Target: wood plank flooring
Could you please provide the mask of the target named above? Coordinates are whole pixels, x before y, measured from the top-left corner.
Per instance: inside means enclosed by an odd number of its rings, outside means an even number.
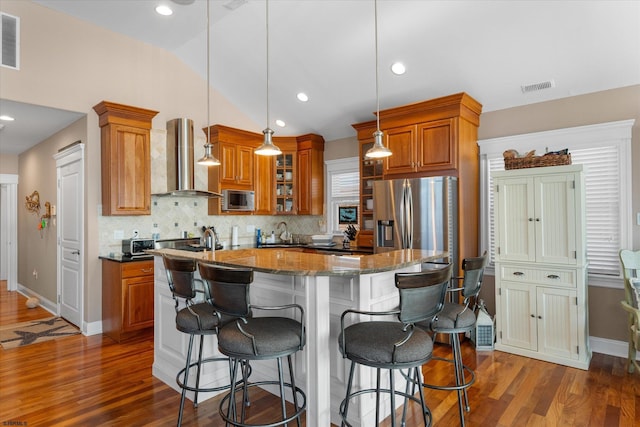
[[[18,422],[30,426],[171,426],[176,424],[180,395],[150,374],[153,357],[153,333],[149,332],[119,344],[104,336],[72,336],[10,350],[0,349],[0,426]],[[466,425],[470,427],[481,426],[640,426],[640,374],[627,374],[624,368],[624,359],[594,353],[590,369],[585,371],[500,352],[476,352],[468,341],[463,346],[465,363],[476,371],[477,381],[469,390],[471,412],[466,415]],[[0,326],[51,316],[43,308],[26,309],[24,297],[15,292],[6,292],[6,282],[0,282]],[[459,426],[456,393],[426,389],[427,402],[433,413],[435,426]],[[189,400],[185,406],[184,426],[224,426],[217,412],[218,398],[202,402],[195,411]],[[278,412],[269,393],[252,394],[251,416],[262,420]],[[443,381],[449,374],[448,367],[433,361],[423,367],[425,377]],[[420,426],[416,405],[411,405],[409,426]],[[438,356],[448,356],[450,347],[439,345],[435,352]]]

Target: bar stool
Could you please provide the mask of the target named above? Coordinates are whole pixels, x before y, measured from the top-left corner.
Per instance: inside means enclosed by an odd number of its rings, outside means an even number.
[[[363,394],[376,393],[376,426],[380,421],[380,393],[390,394],[391,426],[396,427],[395,406],[395,395],[405,397],[402,419],[402,426],[406,425],[407,399],[421,404],[424,426],[431,426],[431,413],[425,403],[423,389],[419,386],[419,399],[409,392],[411,386],[420,383],[420,367],[432,358],[433,342],[431,336],[423,329],[414,327],[416,322],[425,322],[436,317],[443,307],[447,286],[450,280],[452,267],[449,265],[441,269],[415,273],[396,273],[395,284],[399,290],[400,300],[399,310],[380,312],[363,311],[350,309],[343,312],[341,319],[341,332],[339,338],[339,345],[342,356],[352,360],[345,399],[341,403],[339,411],[342,418],[342,426],[351,426],[348,420],[349,403],[352,399]],[[372,388],[352,391],[356,363],[376,369],[376,388]],[[349,314],[375,316],[383,316],[396,315],[400,321],[366,321],[353,324],[345,328],[345,319]],[[398,369],[407,380],[404,392],[395,389],[394,371]],[[389,370],[389,389],[380,388],[381,369]],[[403,368],[409,370],[407,374],[402,373]]]
[[[193,406],[198,407],[198,392],[212,392],[225,390],[230,388],[230,383],[220,387],[200,388],[200,376],[202,365],[208,362],[229,362],[227,357],[217,357],[203,359],[203,346],[204,336],[217,334],[219,328],[223,323],[222,319],[214,312],[208,287],[201,286],[202,290],[195,287],[196,282],[204,283],[193,276],[197,266],[195,260],[170,256],[165,254],[163,260],[169,285],[175,302],[176,318],[176,329],[189,335],[189,341],[185,368],[179,371],[176,378],[177,385],[182,389],[178,421],[176,425],[180,426],[182,422],[184,404],[187,390],[194,392]],[[197,362],[191,362],[191,358],[194,338],[197,334],[200,338]],[[190,369],[197,367],[196,372],[195,387],[188,384]],[[202,294],[201,298],[196,299],[197,295]],[[228,317],[227,322],[233,320]]]
[[[463,298],[463,303],[451,302],[445,302],[444,308],[433,322],[426,322],[418,323],[417,326],[429,332],[447,334],[451,335],[452,359],[433,357],[433,359],[452,363],[454,367],[455,385],[436,385],[424,383],[424,387],[440,390],[457,391],[458,395],[458,403],[461,426],[465,426],[464,411],[470,412],[467,390],[475,381],[475,373],[467,366],[463,364],[460,343],[459,334],[470,332],[475,327],[476,317],[474,312],[478,295],[482,286],[484,269],[487,261],[487,251],[481,257],[465,258],[462,263],[463,277],[453,277],[452,280],[462,281],[462,287],[449,288],[448,291],[453,293],[460,292]],[[473,306],[469,306],[473,299]]]
[[[306,396],[302,390],[296,386],[291,355],[303,349],[305,344],[304,311],[299,304],[266,307],[253,305],[250,301],[250,285],[253,281],[253,273],[252,269],[227,268],[207,263],[199,262],[200,276],[209,284],[213,299],[213,305],[218,313],[239,318],[219,329],[218,344],[220,352],[228,356],[231,362],[231,387],[229,393],[224,396],[220,403],[219,410],[220,415],[225,422],[237,427],[258,426],[266,426],[273,427],[287,424],[295,419],[300,427],[300,418],[306,407]],[[236,395],[241,389],[245,401],[252,386],[277,385],[280,393],[281,419],[267,424],[247,424],[245,405],[239,413],[236,407]],[[251,382],[245,381],[243,387],[239,386],[236,380],[239,365],[245,369],[252,360],[277,360],[278,380]],[[283,317],[253,317],[253,311],[287,310],[292,309],[300,314],[300,321]],[[287,414],[285,394],[285,387],[290,388],[293,398],[294,410],[292,414]],[[283,377],[282,360],[285,356],[288,362],[290,382],[285,382]]]

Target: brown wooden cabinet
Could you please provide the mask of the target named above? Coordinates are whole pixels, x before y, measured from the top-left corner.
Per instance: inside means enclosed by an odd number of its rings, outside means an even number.
[[[273,214],[275,207],[275,198],[274,181],[272,177],[276,174],[275,169],[276,161],[273,156],[257,156],[254,160],[254,171],[255,183],[254,187],[255,195],[255,209],[254,213],[260,215],[269,215]]]
[[[101,128],[101,163],[102,185],[102,215],[108,216],[117,215],[149,215],[151,202],[150,149],[150,131],[153,118],[158,112],[104,101],[93,107],[99,117],[99,124]]]
[[[324,215],[324,139],[319,135],[309,134],[297,137],[297,168],[298,214],[307,215]]]
[[[102,266],[102,332],[118,342],[139,330],[153,326],[154,322],[154,264],[153,260],[121,262],[103,259]]]
[[[409,174],[442,170],[451,170],[457,168],[457,146],[453,118],[444,120],[437,120],[417,125],[402,126],[385,130],[386,145],[394,154],[384,161],[384,177],[399,174]]]
[[[373,220],[373,213],[367,207],[367,200],[371,197],[366,186],[369,180],[422,177],[427,176],[456,176],[458,180],[458,244],[460,260],[465,257],[478,256],[479,244],[479,155],[477,143],[477,132],[482,105],[465,93],[460,93],[445,97],[380,111],[380,127],[385,135],[385,142],[392,152],[392,156],[382,160],[381,171],[375,169],[376,161],[364,159],[364,154],[372,143],[372,135],[376,128],[376,121],[354,124],[361,147],[361,161],[360,165],[361,183],[361,219],[358,246],[371,246],[373,242],[373,224],[368,228],[366,221]]]
[[[223,188],[253,190],[254,184],[254,146],[241,143],[237,143],[224,141],[219,141],[219,149],[221,165],[219,167],[220,183]]]
[[[383,171],[384,159],[366,159],[365,154],[369,149],[373,147],[374,141],[372,137],[361,140],[359,145],[360,159],[360,192],[359,231],[357,235],[357,247],[373,247],[373,183],[383,178]]]
[[[296,159],[297,152],[295,145],[289,149],[279,146],[283,154],[276,156],[275,177],[275,199],[276,203],[275,210],[277,214],[296,214],[298,211],[298,198],[299,194],[296,182],[296,178],[298,174]],[[268,176],[263,178],[267,180]],[[273,142],[278,145],[276,141]]]
[[[312,134],[299,137],[274,137],[273,141],[284,153],[279,156],[256,156],[254,150],[263,142],[263,135],[220,125],[215,125],[210,128],[211,142],[214,146],[213,152],[221,162],[221,166],[209,168],[209,190],[219,192],[224,189],[249,189],[255,191],[255,214],[267,215],[278,214],[306,214],[321,215],[323,211],[324,197],[323,157],[324,141],[321,136]],[[226,214],[221,212],[219,199],[209,199],[209,215]],[[251,177],[248,173],[238,173],[251,169]],[[227,214],[240,214],[235,212]]]

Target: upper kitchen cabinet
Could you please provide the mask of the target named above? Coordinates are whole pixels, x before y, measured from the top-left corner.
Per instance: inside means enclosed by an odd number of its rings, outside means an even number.
[[[253,190],[254,152],[255,147],[247,144],[220,140],[218,146],[221,162],[219,169],[219,177],[221,186],[226,189],[238,189]]]
[[[324,215],[324,140],[322,136],[313,134],[309,134],[297,137],[297,172],[298,204],[298,214],[307,215]]]
[[[479,256],[479,151],[477,143],[477,132],[482,106],[465,92],[444,97],[380,111],[380,128],[383,132],[386,146],[392,151],[392,155],[382,160],[365,160],[366,147],[370,146],[376,126],[375,120],[354,125],[361,148],[360,174],[361,178],[361,199],[360,208],[361,216],[359,245],[372,244],[373,226],[373,213],[367,204],[371,197],[368,182],[378,179],[413,178],[429,176],[458,176],[459,250],[460,258]]]
[[[221,166],[209,168],[209,191],[220,192],[225,189],[238,189],[254,191],[255,208],[254,212],[244,212],[264,215],[285,214],[321,215],[323,210],[324,185],[323,166],[324,139],[318,135],[306,135],[299,137],[274,137],[273,141],[283,152],[278,156],[259,156],[253,151],[262,144],[264,135],[219,125],[210,126],[210,142],[214,145],[213,153],[221,162]],[[209,199],[209,215],[217,215],[222,213],[219,199]]]
[[[101,129],[101,162],[102,184],[102,214],[106,216],[127,215],[151,215],[150,136],[150,132],[153,117],[159,112],[140,108],[104,101],[93,107],[99,118],[99,125]]]
[[[457,145],[455,141],[454,119],[432,121],[425,124],[405,126],[385,130],[386,145],[394,154],[385,161],[384,175],[408,174],[444,170],[457,170]]]
[[[213,146],[213,155],[221,162],[220,166],[208,167],[208,191],[219,192],[225,189],[254,190],[254,183],[255,159],[254,149],[260,145],[260,139],[257,134],[250,132],[221,125],[214,125],[209,128],[210,142]],[[222,213],[219,199],[211,198],[209,202],[209,215],[216,215]],[[207,128],[203,128],[204,133],[207,134]]]
[[[373,137],[359,141],[360,149],[360,204],[359,217],[360,231],[357,236],[357,247],[373,247],[373,182],[382,179],[384,159],[369,159],[365,158],[365,153],[374,146],[374,142]]]

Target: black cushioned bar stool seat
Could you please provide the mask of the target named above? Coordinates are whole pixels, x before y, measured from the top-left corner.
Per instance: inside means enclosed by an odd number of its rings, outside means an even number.
[[[461,292],[463,303],[447,301],[436,319],[430,322],[421,322],[416,325],[435,334],[447,334],[451,336],[452,359],[434,357],[433,359],[447,362],[453,364],[455,384],[451,385],[438,385],[423,383],[424,387],[440,390],[456,391],[458,395],[458,404],[461,427],[465,425],[464,412],[470,411],[467,390],[475,381],[475,373],[467,366],[463,365],[459,334],[466,333],[474,329],[476,321],[475,308],[476,301],[483,281],[483,275],[487,260],[487,255],[486,251],[481,257],[465,258],[462,263],[462,268],[464,272],[464,278],[454,277],[453,280],[462,281],[462,287],[451,287],[447,290],[456,296]]]
[[[224,315],[236,317],[238,319],[221,328],[218,337],[218,347],[221,353],[227,355],[231,361],[231,388],[228,394],[221,400],[219,410],[220,415],[226,423],[239,427],[254,426],[266,426],[273,427],[290,423],[295,419],[300,427],[300,418],[306,407],[306,397],[303,391],[296,386],[291,355],[303,349],[305,343],[304,312],[301,306],[294,304],[272,307],[257,306],[251,304],[249,295],[250,285],[253,281],[253,273],[251,269],[227,268],[207,263],[199,262],[199,269],[201,276],[210,286],[216,311]],[[245,406],[239,412],[236,407],[236,393],[242,392],[246,399],[250,387],[277,385],[280,392],[281,418],[266,424],[249,424],[246,419]],[[238,369],[248,367],[251,360],[277,360],[278,380],[253,382],[245,382],[241,388],[236,381]],[[253,317],[253,310],[285,310],[292,309],[300,314],[300,320],[282,317]],[[287,412],[285,396],[285,386],[291,390],[294,406],[293,414]],[[282,360],[285,356],[288,362],[290,382],[285,382],[283,377]]]
[[[222,317],[216,314],[211,303],[211,296],[208,289],[201,280],[194,277],[197,266],[196,260],[170,256],[165,254],[163,258],[169,285],[175,304],[176,315],[175,322],[177,330],[190,335],[185,366],[176,376],[176,381],[182,392],[177,425],[181,426],[186,392],[190,391],[194,392],[193,406],[198,407],[198,392],[213,392],[225,390],[230,388],[230,384],[218,387],[212,387],[204,388],[200,387],[200,375],[203,363],[212,362],[223,362],[228,363],[228,357],[215,357],[203,359],[203,346],[204,336],[217,334],[219,328],[226,322],[233,321],[233,317]],[[193,344],[195,335],[200,337],[198,357],[196,362],[191,362]],[[195,385],[189,385],[189,372],[196,366]],[[200,289],[196,288],[196,283],[201,283]]]
[[[351,426],[349,419],[349,407],[352,400],[362,395],[375,394],[376,403],[375,416],[375,426],[380,424],[380,399],[382,393],[390,395],[391,426],[396,427],[395,404],[396,394],[405,398],[401,424],[406,425],[407,399],[421,404],[424,426],[431,425],[431,413],[425,403],[423,389],[419,386],[419,399],[409,389],[420,381],[420,367],[432,358],[433,342],[431,336],[425,330],[415,327],[415,322],[432,320],[443,307],[446,288],[451,276],[451,265],[441,269],[417,273],[396,273],[395,283],[400,295],[399,310],[380,312],[365,311],[349,309],[343,312],[341,319],[341,332],[339,338],[339,346],[342,356],[351,360],[351,364],[345,399],[341,403],[339,411],[342,418],[342,426]],[[376,387],[352,391],[356,364],[367,366],[376,369]],[[365,315],[373,317],[395,315],[399,321],[364,321],[345,327],[346,319],[352,315]],[[405,369],[409,372],[401,374],[407,379],[405,391],[396,390],[394,371]],[[381,385],[381,369],[389,370],[389,387],[384,389]]]

